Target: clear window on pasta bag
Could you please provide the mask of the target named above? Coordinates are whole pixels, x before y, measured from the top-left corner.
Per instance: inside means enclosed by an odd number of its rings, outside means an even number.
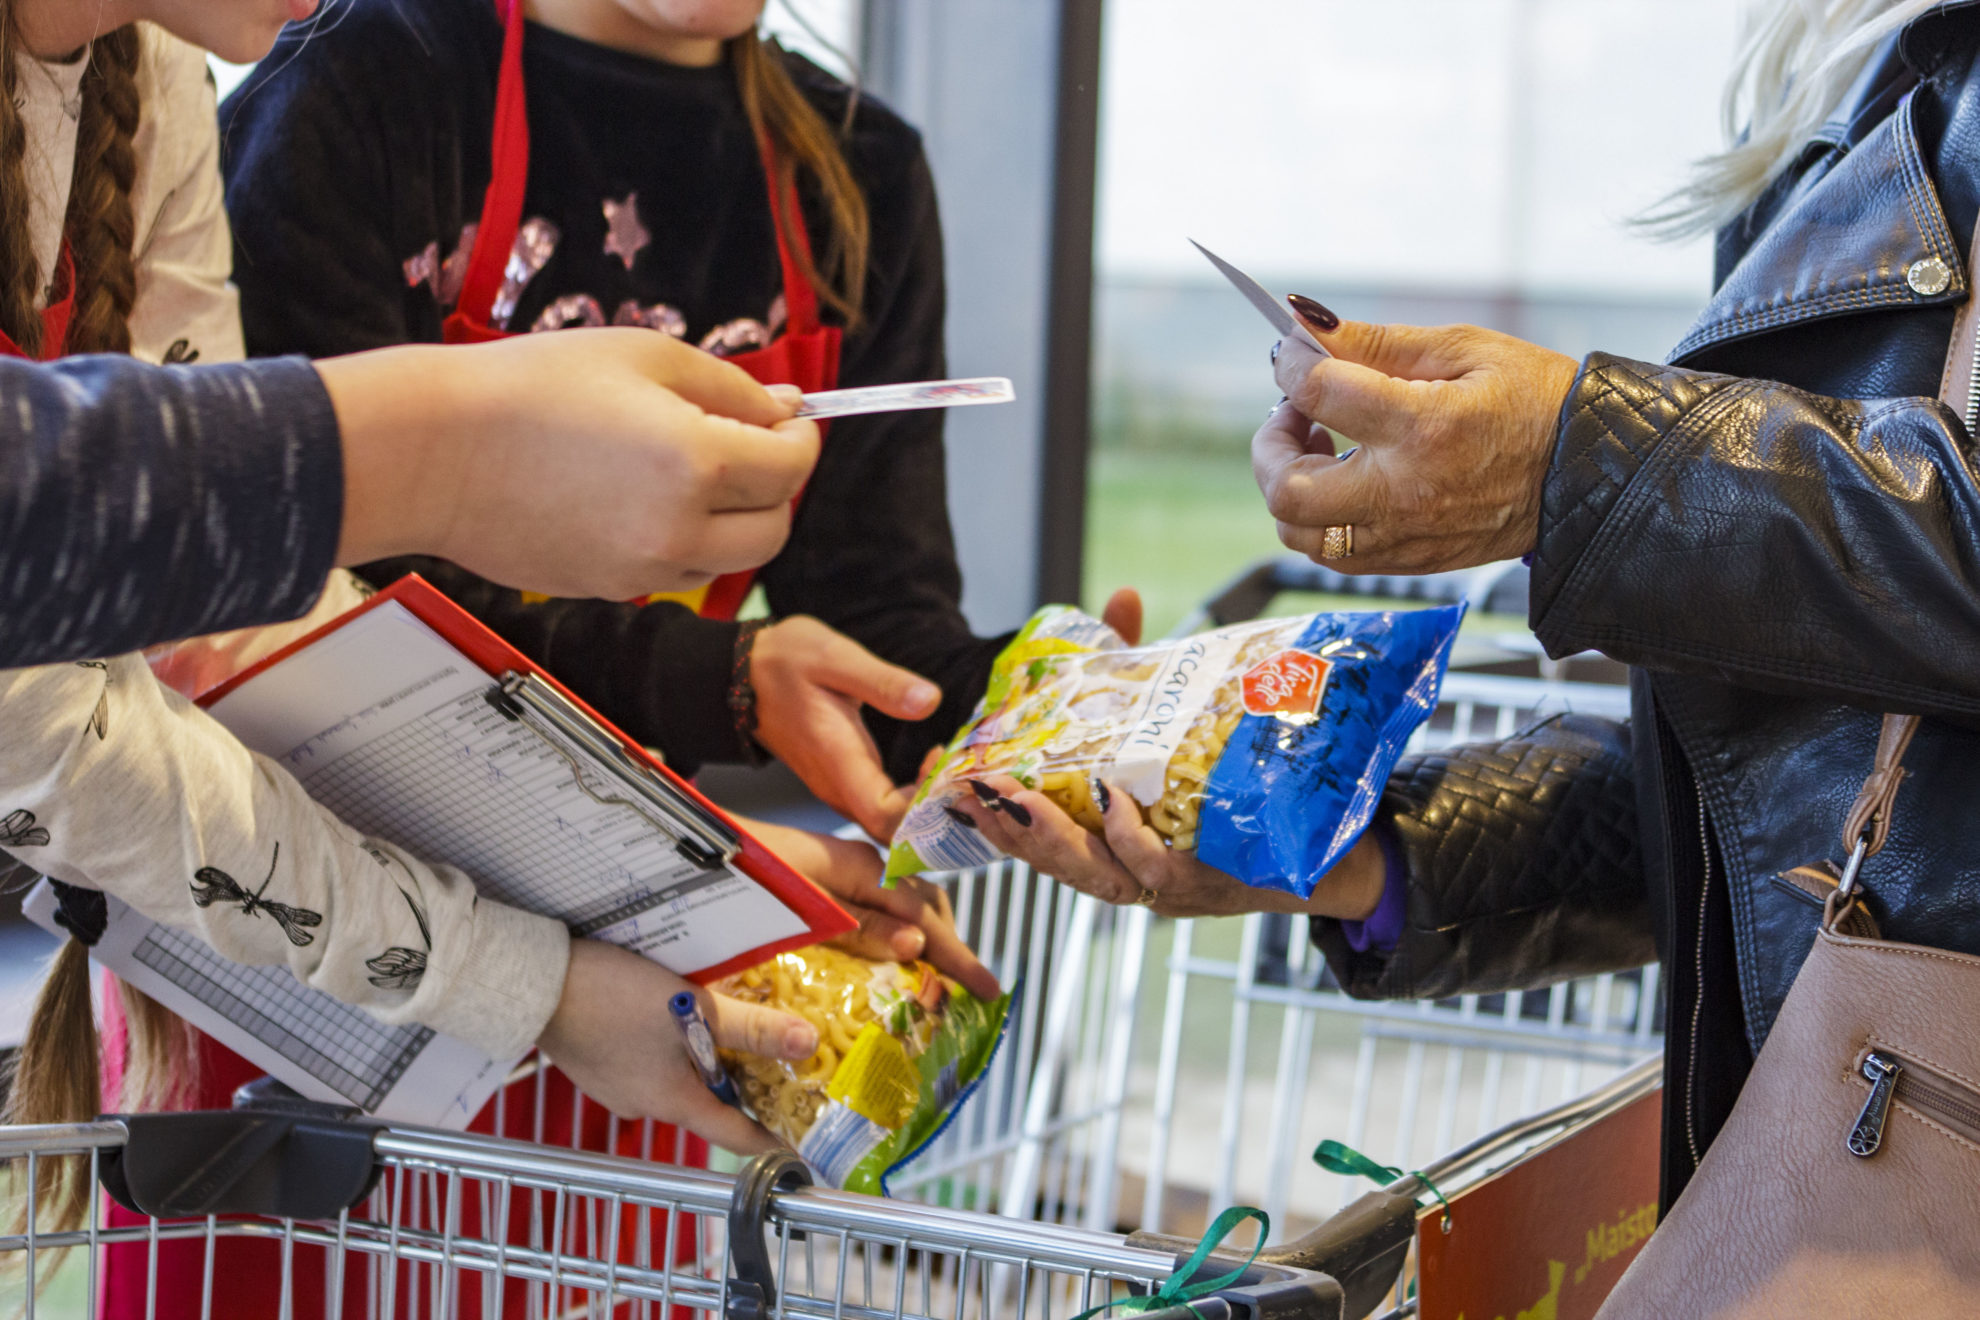
[[[888,862],[889,877],[981,865],[999,856],[984,836],[959,824],[948,809],[967,792],[966,779],[1004,773],[1051,798],[1089,831],[1103,828],[1089,785],[1096,775],[1126,791],[1166,841],[1246,883],[1306,896],[1366,828],[1402,747],[1435,706],[1463,605],[1405,611],[1322,613],[1242,624],[1156,645],[1130,648],[1105,625],[1070,607],[1051,606],[1035,615],[997,659],[983,701],[927,779],[894,839]]]
[[[888,1177],[936,1137],[969,1096],[993,1057],[1009,1013],[1012,995],[981,1001],[925,962],[872,961],[822,945],[785,953],[713,985],[721,993],[802,1016],[817,1028],[820,1044],[812,1058],[796,1063],[725,1051],[722,1057],[752,1116],[798,1152],[823,1184],[859,1192],[885,1194]]]

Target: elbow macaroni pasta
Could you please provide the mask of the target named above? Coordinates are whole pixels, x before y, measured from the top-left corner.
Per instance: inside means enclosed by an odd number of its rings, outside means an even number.
[[[723,1056],[750,1112],[775,1135],[796,1147],[810,1128],[825,1103],[827,1087],[844,1056],[853,1048],[860,1030],[879,1019],[874,1000],[891,1003],[900,997],[900,984],[909,978],[938,977],[926,964],[873,963],[822,945],[781,955],[717,984],[717,989],[735,998],[769,1006],[803,1017],[818,1030],[819,1048],[809,1059],[796,1063],[727,1051]]]
[[[992,1056],[1008,1006],[1008,995],[985,1004],[926,963],[873,962],[823,945],[785,953],[714,984],[720,993],[802,1016],[818,1030],[819,1047],[809,1059],[794,1063],[730,1051],[721,1054],[748,1111],[772,1133],[798,1151],[826,1184],[881,1193],[886,1174],[938,1130]]]
[[[1159,753],[1144,778],[1153,792],[1133,795],[1145,821],[1176,848],[1195,848],[1207,781],[1245,713],[1243,680],[1247,670],[1291,645],[1307,620],[1290,618],[1224,630],[1215,648],[1202,648],[1216,659],[1217,673],[1179,672],[1179,659],[1190,641],[1133,649],[1108,649],[1076,651],[1056,646],[1027,661],[1009,685],[1002,704],[968,729],[939,773],[947,783],[985,773],[1006,773],[1049,797],[1085,829],[1102,833],[1104,820],[1091,791],[1095,775],[1115,780],[1123,765],[1141,754],[1134,734],[1155,718],[1154,702],[1181,677],[1189,680],[1181,737],[1155,743]]]
[[[1051,607],[1034,616],[998,658],[979,708],[921,788],[893,842],[886,871],[892,876],[981,865],[1000,855],[986,837],[957,820],[953,807],[971,779],[1003,774],[1047,797],[1088,831],[1105,832],[1093,785],[1101,778],[1131,802],[1162,840],[1242,879],[1306,896],[1371,819],[1381,786],[1406,740],[1432,708],[1463,606],[1399,612],[1320,614],[1242,624],[1151,646],[1131,648],[1102,623],[1068,607]]]

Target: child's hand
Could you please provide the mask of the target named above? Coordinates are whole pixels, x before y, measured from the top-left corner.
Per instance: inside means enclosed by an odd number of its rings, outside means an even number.
[[[338,563],[350,564],[407,553],[437,554],[505,585],[552,595],[621,598],[698,587],[720,574],[759,566],[780,551],[789,532],[792,502],[817,461],[817,424],[793,417],[800,395],[790,387],[765,388],[735,366],[667,336],[636,328],[602,328],[516,338],[472,347],[408,346],[317,362],[337,416],[344,452],[345,516]]]
[[[881,841],[891,838],[911,800],[912,790],[896,786],[886,774],[879,752],[862,718],[862,707],[869,706],[893,718],[912,721],[928,718],[939,706],[942,694],[936,685],[907,670],[880,660],[865,648],[816,619],[800,615],[786,618],[758,632],[750,646],[750,682],[756,696],[757,741],[792,770],[819,799]]]
[[[834,942],[849,953],[876,960],[925,960],[980,999],[993,999],[1003,992],[995,976],[959,938],[948,894],[938,886],[917,877],[904,877],[891,889],[882,886],[883,867],[881,855],[867,843],[745,819],[743,827],[795,869],[831,894],[860,924],[859,929]]]
[[[637,953],[595,940],[574,939],[562,998],[537,1044],[583,1092],[623,1118],[650,1118],[679,1126],[743,1156],[775,1148],[781,1143],[739,1109],[723,1104],[706,1086],[686,1050],[685,1039],[667,1003],[681,989],[695,990],[717,1045],[792,1062],[808,1059],[817,1047],[817,1030],[799,1016],[734,1000],[700,988]]]

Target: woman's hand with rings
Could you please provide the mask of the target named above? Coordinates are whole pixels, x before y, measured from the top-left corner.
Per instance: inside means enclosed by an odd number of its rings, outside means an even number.
[[[1250,886],[1198,860],[1192,853],[1173,850],[1143,819],[1124,789],[1098,784],[1092,796],[1103,809],[1105,837],[1087,832],[1051,800],[1006,776],[988,775],[971,782],[974,792],[953,808],[998,848],[1079,891],[1116,905],[1142,905],[1165,917],[1204,917],[1256,912],[1306,913],[1361,919],[1372,913],[1382,894],[1384,866],[1379,847],[1367,836],[1320,882],[1309,901],[1280,890]]]
[[[1474,566],[1528,554],[1537,540],[1542,489],[1552,453],[1559,412],[1579,370],[1575,360],[1503,334],[1467,326],[1429,328],[1344,322],[1330,333],[1308,320],[1333,357],[1324,357],[1297,339],[1284,339],[1273,366],[1275,378],[1288,397],[1252,439],[1253,470],[1285,546],[1350,573],[1430,572]],[[1360,447],[1344,458],[1336,455],[1334,432],[1352,438]]]

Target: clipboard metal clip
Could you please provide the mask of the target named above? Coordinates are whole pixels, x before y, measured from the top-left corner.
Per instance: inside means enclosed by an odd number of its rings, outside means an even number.
[[[726,821],[653,771],[560,692],[537,675],[508,670],[486,694],[490,705],[507,717],[522,724],[569,760],[580,788],[595,797],[599,797],[585,781],[585,769],[596,770],[630,795],[626,798],[599,798],[635,809],[676,839],[676,848],[684,858],[710,870],[731,863],[742,847],[739,835]],[[573,754],[581,754],[587,763],[581,766]]]

